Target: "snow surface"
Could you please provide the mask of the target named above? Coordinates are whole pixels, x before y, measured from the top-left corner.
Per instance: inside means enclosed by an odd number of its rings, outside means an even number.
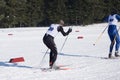
[[[107,57],[109,49],[110,41],[106,30],[97,42],[97,43],[95,43],[96,41],[99,36],[105,28],[108,25],[104,23],[105,24],[96,24],[85,26],[86,27],[80,26],[72,26],[73,30],[71,34],[69,35],[67,40],[61,52],[60,50],[66,38],[61,35],[61,33],[60,33],[55,37],[55,41],[58,49],[59,54],[57,60],[56,65],[66,65],[66,67],[72,68],[69,70],[64,70],[58,71],[44,72],[39,69],[41,64],[42,67],[48,67],[49,55],[50,54],[46,54],[45,58],[42,63],[41,62],[42,59],[44,55],[47,50],[47,47],[43,44],[42,39],[47,29],[48,28],[42,28],[38,27],[34,28],[33,27],[29,28],[16,28],[0,29],[0,76],[0,80],[120,80],[120,59],[104,59],[101,57]],[[25,61],[26,62],[20,62],[15,64],[7,62],[12,58],[16,58],[18,57],[24,57]],[[65,30],[69,28],[64,26]],[[82,39],[78,39],[78,37],[83,37]],[[97,45],[93,46],[94,42],[95,44]]]

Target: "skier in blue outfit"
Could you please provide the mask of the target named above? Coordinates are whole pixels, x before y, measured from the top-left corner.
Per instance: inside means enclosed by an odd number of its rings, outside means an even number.
[[[120,22],[120,15],[116,14],[117,13],[116,10],[112,10],[110,15],[104,19],[106,20],[105,21],[109,22],[108,23],[108,34],[111,42],[109,52],[108,58],[113,58],[112,53],[113,48],[116,41],[115,50],[115,57],[120,57],[119,53],[118,55],[119,51],[120,42],[120,38],[117,28],[117,24],[119,20]]]

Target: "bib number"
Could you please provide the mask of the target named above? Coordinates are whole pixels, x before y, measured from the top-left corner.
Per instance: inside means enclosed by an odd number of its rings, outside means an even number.
[[[111,19],[109,21],[111,22],[115,19]]]
[[[53,27],[48,27],[50,28],[47,30],[52,31],[55,29]]]

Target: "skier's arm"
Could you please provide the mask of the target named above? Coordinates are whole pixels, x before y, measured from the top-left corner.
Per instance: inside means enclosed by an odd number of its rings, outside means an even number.
[[[72,33],[72,29],[70,27],[67,32],[64,31],[62,26],[59,26],[58,28],[58,32],[61,32],[63,36],[65,36],[69,34],[71,31]]]
[[[117,14],[116,17],[120,22],[120,15]]]
[[[103,18],[102,21],[104,22],[108,22],[108,20],[109,16],[107,16]]]

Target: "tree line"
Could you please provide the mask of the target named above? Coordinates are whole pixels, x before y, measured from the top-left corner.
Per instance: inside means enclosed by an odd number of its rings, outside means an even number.
[[[118,14],[120,11],[120,0],[0,0],[0,28],[17,27],[22,27],[39,26],[48,26],[52,23],[56,23],[57,22],[61,19],[62,19],[65,21],[66,25],[85,25],[94,23],[98,23],[102,22],[102,20],[105,16],[109,15],[111,11],[113,8],[117,10]]]

